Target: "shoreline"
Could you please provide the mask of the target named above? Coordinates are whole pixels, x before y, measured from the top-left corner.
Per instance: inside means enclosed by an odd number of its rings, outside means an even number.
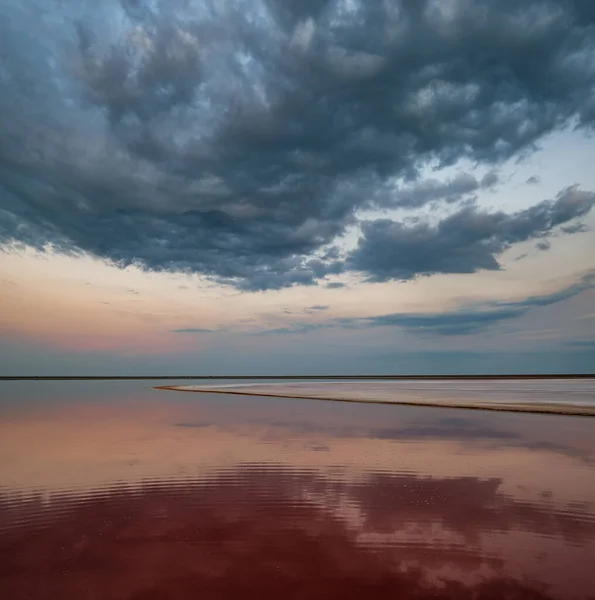
[[[401,400],[389,400],[380,398],[372,399],[355,398],[346,396],[327,396],[291,393],[275,393],[264,391],[252,391],[232,389],[203,388],[193,389],[180,386],[154,386],[154,390],[172,391],[192,393],[209,393],[294,399],[336,402],[348,402],[364,404],[375,404],[430,407],[437,408],[447,408],[529,413],[595,417],[595,407],[558,404],[521,404],[495,403],[489,404],[471,401],[441,400],[432,400],[428,401],[407,399]]]

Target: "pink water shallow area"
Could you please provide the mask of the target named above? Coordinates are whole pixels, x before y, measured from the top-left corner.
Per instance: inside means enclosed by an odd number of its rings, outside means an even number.
[[[215,394],[181,394],[150,389],[146,382],[31,383],[4,383],[0,395],[0,597],[11,599],[80,599],[301,598],[498,599],[595,599],[595,441],[590,417],[493,412],[429,407],[330,403],[268,397]]]

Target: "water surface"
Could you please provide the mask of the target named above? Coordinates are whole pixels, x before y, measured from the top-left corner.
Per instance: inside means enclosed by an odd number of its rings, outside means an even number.
[[[501,599],[586,599],[595,597],[595,446],[592,419],[572,416],[489,412],[429,407],[330,403],[268,397],[215,394],[184,394],[150,389],[147,382],[2,382],[0,390],[0,598],[16,599],[297,598]]]

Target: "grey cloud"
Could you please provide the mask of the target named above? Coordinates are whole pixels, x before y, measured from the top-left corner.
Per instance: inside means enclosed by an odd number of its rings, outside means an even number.
[[[332,319],[322,323],[299,323],[283,328],[262,332],[280,334],[303,333],[332,328],[400,327],[418,334],[432,334],[441,336],[466,335],[485,330],[501,322],[520,317],[534,308],[552,305],[569,299],[585,291],[595,288],[595,271],[587,273],[575,283],[552,293],[533,296],[518,301],[478,303],[465,306],[457,310],[431,313],[395,313],[369,317]]]
[[[496,303],[496,306],[505,307],[513,307],[528,308],[542,306],[547,306],[573,297],[587,290],[595,288],[595,271],[591,271],[586,274],[575,283],[567,287],[552,293],[543,295],[529,297],[523,301],[507,302],[502,302]]]
[[[435,0],[354,3],[350,12],[336,1],[241,0],[233,3],[210,3],[181,0],[108,0],[92,3],[7,0],[0,7],[0,244],[24,243],[40,249],[49,243],[60,252],[86,252],[123,266],[136,264],[149,269],[197,272],[248,291],[311,284],[344,268],[336,256],[313,259],[356,221],[359,211],[381,207],[418,207],[429,201],[451,202],[497,183],[495,173],[478,182],[462,174],[446,184],[416,182],[420,169],[431,163],[446,166],[465,158],[489,168],[533,145],[541,136],[575,119],[578,127],[592,128],[595,121],[595,18],[591,0],[490,0],[442,2]],[[474,264],[494,269],[493,254],[480,252]],[[389,272],[417,273],[417,256],[413,264],[389,268]]]
[[[496,171],[491,170],[479,180],[469,173],[461,173],[446,181],[441,181],[431,178],[408,184],[397,186],[388,191],[385,186],[383,195],[379,192],[375,198],[375,204],[380,207],[391,207],[409,209],[417,209],[431,203],[441,203],[452,204],[463,201],[468,201],[474,199],[476,193],[483,189],[492,189],[501,179]]]
[[[531,308],[548,306],[571,298],[587,290],[595,288],[595,272],[590,272],[583,276],[579,281],[572,285],[552,293],[529,297],[523,300],[510,302],[495,302],[466,307],[457,311],[434,313],[399,313],[373,317],[366,320],[369,324],[382,326],[387,325],[396,325],[420,333],[428,332],[440,335],[461,335],[474,333],[488,328],[500,322],[519,317],[527,313]]]
[[[218,329],[195,328],[183,328],[179,329],[172,330],[173,333],[220,333],[226,330]]]
[[[537,176],[532,176],[527,179],[526,183],[532,185],[537,184],[540,182],[540,178]]]
[[[492,170],[487,173],[481,180],[481,188],[492,188],[500,182],[500,178],[497,172]]]
[[[135,123],[146,122],[181,105],[185,105],[192,101],[195,89],[201,80],[202,70],[199,46],[195,35],[179,25],[157,22],[154,33],[149,36],[146,31],[140,30],[122,38],[103,55],[94,54],[93,35],[80,24],[78,28],[79,43],[87,101],[107,109],[108,117],[112,125],[126,127],[128,117]],[[125,6],[130,6],[132,2],[126,2]],[[134,21],[133,13],[129,13]]]
[[[317,312],[329,310],[327,309],[331,308],[327,305],[313,305],[297,311],[288,309],[283,309],[281,312],[288,315],[313,314],[316,314]]]
[[[348,257],[349,267],[365,274],[370,281],[407,280],[418,276],[439,273],[471,273],[481,270],[496,270],[500,268],[497,257],[513,244],[545,236],[558,226],[588,213],[595,203],[595,193],[582,191],[575,186],[561,191],[555,200],[544,201],[528,209],[512,214],[500,212],[489,213],[472,206],[466,207],[433,225],[427,221],[404,222],[400,223],[385,219],[362,222],[362,234],[357,247]]]
[[[325,287],[328,289],[341,289],[346,287],[345,284],[338,282],[330,282],[325,285]]]
[[[422,207],[429,203],[439,201],[451,204],[459,201],[467,197],[474,192],[478,191],[483,184],[470,174],[460,174],[453,179],[443,182],[433,179],[429,179],[397,188],[388,195],[384,201],[384,205],[410,209]],[[491,175],[487,182],[493,181]]]
[[[548,240],[541,240],[543,241],[539,241],[536,245],[536,248],[541,251],[546,251],[550,249],[551,247],[551,242]]]
[[[567,226],[561,228],[562,232],[567,233],[565,234],[583,233],[589,230],[589,228],[583,223],[578,223]]]
[[[258,336],[267,335],[274,335],[297,334],[309,333],[315,331],[326,328],[333,327],[333,324],[329,323],[324,324],[306,323],[296,323],[290,326],[274,328],[255,332],[253,334]]]
[[[499,322],[520,316],[526,311],[520,307],[511,307],[482,311],[465,310],[443,313],[409,314],[405,313],[379,316],[368,319],[369,324],[380,326],[397,326],[420,333],[434,333],[440,335],[461,335],[475,333]]]

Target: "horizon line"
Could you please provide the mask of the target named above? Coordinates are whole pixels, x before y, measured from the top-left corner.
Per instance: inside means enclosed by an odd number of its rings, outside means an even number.
[[[368,380],[372,379],[401,380],[455,380],[524,379],[595,379],[595,373],[579,373],[571,374],[563,373],[541,374],[528,374],[459,374],[455,375],[441,374],[395,374],[375,375],[371,374],[347,375],[215,375],[144,375],[70,376],[66,375],[52,376],[39,375],[25,376],[0,376],[0,381],[62,381],[115,380],[228,380],[248,379],[259,380],[284,379],[304,379],[314,380],[318,379],[349,380]]]

